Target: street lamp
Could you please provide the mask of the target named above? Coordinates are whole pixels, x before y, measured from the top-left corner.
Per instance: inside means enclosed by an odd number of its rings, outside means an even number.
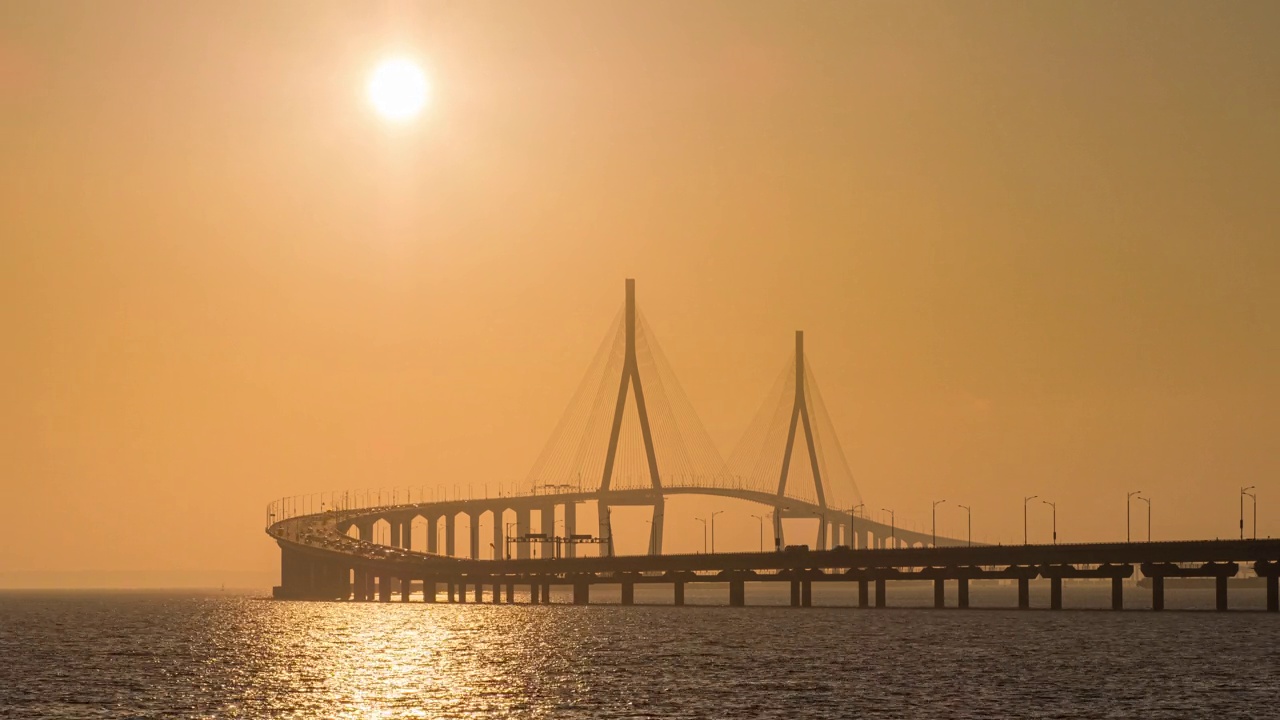
[[[1027,505],[1031,499],[1035,499],[1039,496],[1030,496],[1024,497],[1024,545],[1028,544],[1028,534],[1027,511]]]
[[[1056,544],[1057,537],[1056,528],[1056,503],[1045,500],[1042,500],[1043,503],[1051,506],[1053,513],[1053,543]]]
[[[756,518],[759,522],[759,551],[763,553],[763,521],[764,517],[760,515],[756,515],[752,514],[751,517]]]
[[[1250,493],[1249,490],[1254,490],[1256,486],[1249,486],[1247,487],[1242,487],[1240,491],[1240,518],[1239,522],[1240,534],[1240,539],[1244,540],[1244,530],[1243,507],[1244,497],[1247,495],[1253,499],[1254,517],[1254,535],[1256,540],[1256,496]]]
[[[1143,491],[1137,491],[1129,492],[1126,499],[1126,541],[1131,543],[1131,515],[1130,504],[1132,498],[1139,495]]]
[[[696,520],[700,522],[704,525],[704,546],[703,553],[706,554],[707,552],[707,520],[703,518],[697,517]]]
[[[1147,541],[1151,543],[1151,499],[1146,497],[1138,496],[1137,499],[1146,502],[1148,506],[1148,518],[1147,516],[1148,524],[1148,534]]]
[[[715,553],[715,518],[718,514],[722,514],[724,511],[713,511],[710,516],[711,522],[711,552]]]
[[[959,504],[956,506],[967,511],[967,543],[970,548],[972,544],[971,521],[971,508],[968,506]]]
[[[896,519],[894,510],[890,509],[882,508],[882,511],[889,512],[891,516],[891,545],[896,545]]]
[[[932,506],[932,545],[936,548],[936,508],[937,506],[946,502],[945,500],[941,500],[933,501]]]

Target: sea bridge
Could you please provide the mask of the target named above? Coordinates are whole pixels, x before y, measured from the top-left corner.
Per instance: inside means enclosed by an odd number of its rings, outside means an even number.
[[[1018,583],[1018,608],[1030,608],[1030,581],[1042,577],[1050,582],[1050,609],[1061,609],[1063,582],[1073,579],[1110,580],[1113,609],[1123,609],[1123,582],[1138,570],[1151,581],[1152,608],[1164,609],[1165,578],[1212,578],[1218,610],[1228,609],[1228,580],[1247,566],[1266,582],[1268,612],[1280,611],[1280,540],[1195,541],[992,546],[909,530],[867,516],[805,357],[803,332],[796,332],[793,358],[736,451],[723,461],[700,425],[636,307],[634,281],[627,280],[624,309],[522,490],[498,497],[383,503],[345,493],[330,493],[319,509],[289,498],[272,502],[267,509],[267,531],[282,551],[280,598],[359,601],[422,600],[458,602],[515,602],[517,588],[528,603],[550,603],[552,586],[572,586],[574,604],[588,604],[593,586],[612,583],[621,589],[621,603],[633,604],[636,584],[670,584],[674,603],[681,606],[688,583],[726,583],[730,606],[745,606],[747,583],[788,583],[792,606],[811,606],[813,583],[842,582],[856,588],[858,607],[885,607],[887,582],[920,581],[933,583],[935,607],[945,607],[947,582],[956,584],[958,608],[969,607],[969,582],[994,579]],[[675,496],[698,496],[750,502],[767,510],[772,519],[772,548],[766,552],[664,554],[665,500]],[[613,547],[612,508],[628,506],[650,508],[648,551],[642,555],[617,555]],[[782,521],[797,518],[817,521],[813,541],[788,545]],[[597,532],[579,532],[580,505],[595,505]],[[425,552],[412,550],[415,520],[426,524]],[[482,517],[490,522],[489,560],[480,533]],[[374,526],[382,522],[389,530],[387,543],[375,543]],[[467,535],[459,539],[457,518],[466,518]]]

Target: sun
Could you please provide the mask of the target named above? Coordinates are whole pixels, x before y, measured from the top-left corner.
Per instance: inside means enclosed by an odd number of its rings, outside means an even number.
[[[426,75],[417,63],[405,58],[393,58],[382,61],[371,74],[367,88],[369,99],[377,113],[385,119],[395,122],[405,122],[417,116],[426,104],[430,90]]]

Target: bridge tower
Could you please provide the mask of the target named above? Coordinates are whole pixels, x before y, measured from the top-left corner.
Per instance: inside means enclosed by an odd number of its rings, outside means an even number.
[[[617,456],[620,435],[629,389],[634,396],[653,494],[650,504],[653,508],[649,545],[649,555],[662,554],[663,537],[664,499],[652,432],[636,352],[636,325],[635,280],[628,277],[625,282],[625,310],[624,359],[617,398],[599,492],[600,538],[612,538],[612,532],[608,497]]]
[[[785,507],[787,482],[798,428],[803,428],[818,504],[822,509],[823,516],[819,518],[820,524],[816,543],[820,550],[826,547],[827,524],[826,520],[827,504],[822,479],[821,464],[815,445],[814,432],[810,417],[806,391],[804,348],[804,331],[797,330],[795,334],[795,385],[793,405],[777,490],[777,501],[774,513],[775,536],[777,544],[783,544],[782,521]]]

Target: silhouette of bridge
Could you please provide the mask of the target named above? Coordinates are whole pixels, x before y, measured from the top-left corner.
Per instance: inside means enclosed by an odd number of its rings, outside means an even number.
[[[407,601],[416,585],[433,602],[442,582],[451,601],[463,601],[470,586],[478,602],[490,586],[492,601],[514,601],[514,588],[528,586],[531,602],[547,602],[552,585],[573,585],[575,602],[587,602],[591,584],[619,583],[624,605],[633,601],[635,583],[671,582],[679,605],[687,582],[729,582],[731,605],[745,604],[745,582],[791,582],[792,605],[810,605],[813,581],[857,582],[860,606],[869,605],[869,583],[875,583],[876,606],[883,606],[886,580],[933,580],[936,604],[942,606],[945,581],[958,582],[960,606],[968,607],[968,581],[987,578],[1018,581],[1020,607],[1028,606],[1028,581],[1039,576],[1051,581],[1051,607],[1061,607],[1062,581],[1071,578],[1111,578],[1114,607],[1121,607],[1121,583],[1138,563],[1153,582],[1153,606],[1163,607],[1164,577],[1215,577],[1219,607],[1225,610],[1227,581],[1245,560],[1268,582],[1268,610],[1280,608],[1280,540],[991,547],[904,529],[859,514],[861,497],[805,356],[803,332],[796,332],[794,354],[736,449],[723,461],[697,417],[636,304],[634,280],[627,280],[625,304],[537,462],[518,491],[497,497],[376,501],[369,494],[329,493],[319,511],[304,498],[277,500],[267,507],[267,531],[282,548],[282,578],[278,598],[389,600],[394,591]],[[664,555],[665,500],[682,494],[752,502],[771,509],[774,543],[773,552]],[[628,557],[614,554],[612,507],[641,506],[650,510],[648,554]],[[817,520],[813,542],[787,545],[782,522],[790,517]],[[578,505],[597,505],[597,533],[579,533]],[[426,552],[413,552],[412,532],[416,519],[426,520]],[[482,560],[481,517],[491,517],[491,559]],[[459,557],[457,517],[467,517],[466,557]],[[374,543],[374,526],[383,521],[389,528],[388,544]]]

